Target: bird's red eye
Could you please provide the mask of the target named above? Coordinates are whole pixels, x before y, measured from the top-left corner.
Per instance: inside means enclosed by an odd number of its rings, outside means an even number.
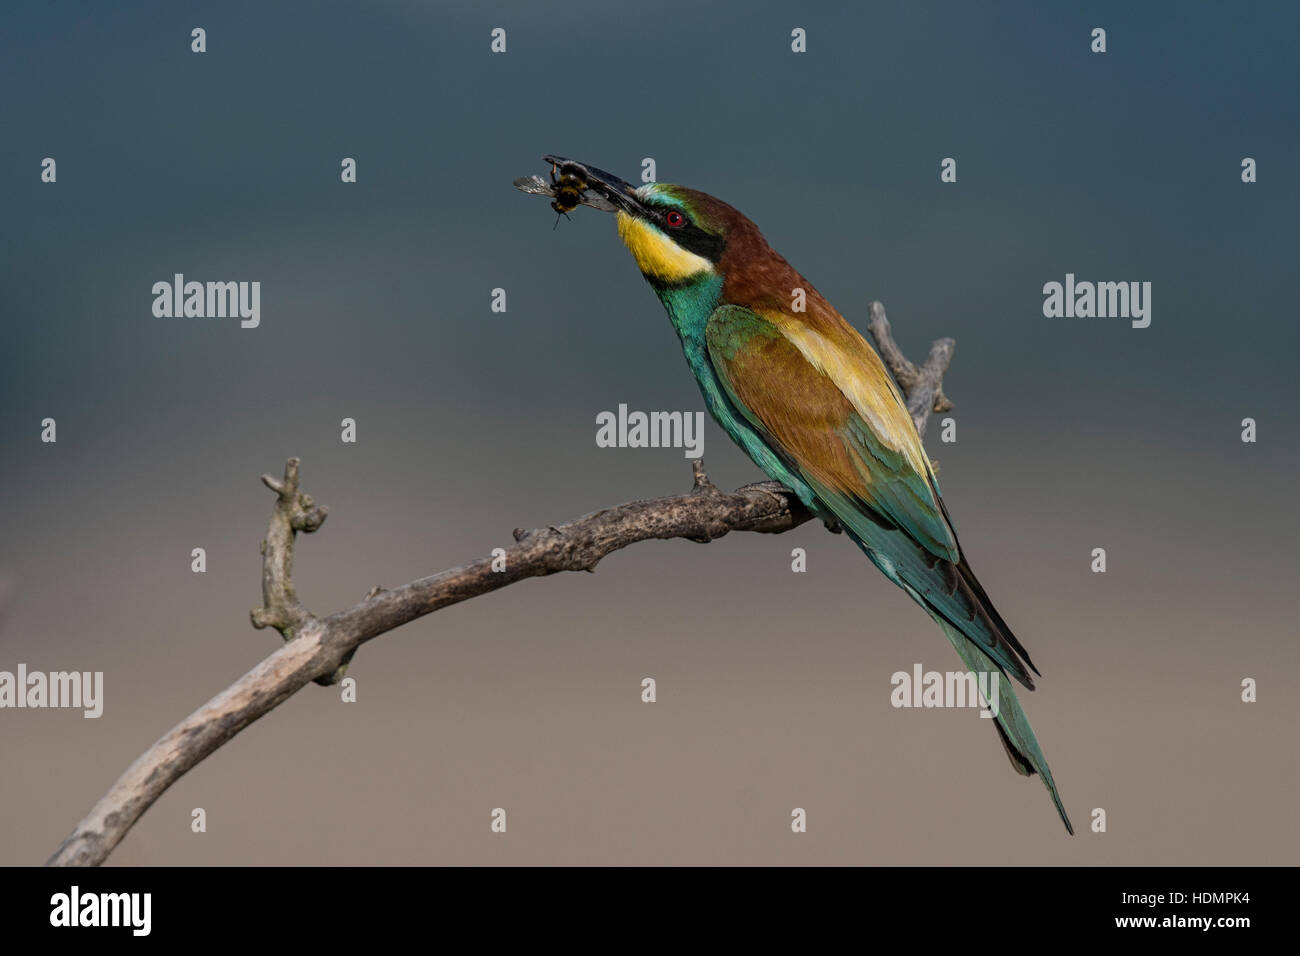
[[[665,217],[665,221],[668,226],[674,228],[679,228],[685,224],[685,218],[683,214],[677,211],[673,210],[666,213]]]

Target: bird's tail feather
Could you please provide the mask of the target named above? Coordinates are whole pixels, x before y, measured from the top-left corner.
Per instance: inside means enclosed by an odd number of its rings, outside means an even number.
[[[1068,832],[1073,835],[1073,828],[1061,800],[1045,758],[1016,695],[1013,682],[990,657],[958,630],[937,615],[933,615],[969,670],[975,673],[999,673],[997,711],[994,722],[1004,747],[1016,772],[1026,776],[1039,773]]]

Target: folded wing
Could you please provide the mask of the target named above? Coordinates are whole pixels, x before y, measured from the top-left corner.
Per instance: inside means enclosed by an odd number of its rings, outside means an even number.
[[[934,474],[901,396],[873,349],[845,321],[820,329],[794,316],[728,305],[714,311],[704,332],[709,356],[720,383],[739,412],[766,437],[787,466],[802,476],[878,567],[943,622],[947,622],[1027,687],[1033,688],[1028,655],[994,608],[965,561],[940,496]]]

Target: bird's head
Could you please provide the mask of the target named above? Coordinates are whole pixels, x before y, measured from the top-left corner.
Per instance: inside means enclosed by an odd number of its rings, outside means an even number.
[[[654,286],[675,286],[723,276],[730,246],[751,245],[755,239],[766,247],[753,224],[730,205],[699,191],[677,185],[650,183],[638,187],[600,169],[555,156],[545,156],[545,160],[584,179],[591,198],[584,203],[616,213],[619,235],[632,253],[642,273]]]

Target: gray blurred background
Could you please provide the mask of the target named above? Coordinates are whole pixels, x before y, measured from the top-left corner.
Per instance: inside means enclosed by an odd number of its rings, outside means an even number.
[[[509,185],[555,151],[637,179],[643,156],[656,158],[659,180],[693,185],[733,202],[860,329],[871,298],[885,301],[902,346],[916,359],[942,334],[959,342],[946,390],[956,403],[957,444],[927,441],[970,561],[1044,674],[1026,705],[1080,834],[1067,839],[1039,782],[1014,775],[991,729],[971,711],[891,709],[892,672],[960,666],[935,625],[846,541],[810,524],[788,535],[642,543],[585,574],[525,582],[421,620],[364,647],[354,662],[358,703],[312,685],[236,738],[162,797],[109,860],[116,864],[804,864],[1281,864],[1297,859],[1296,466],[1297,8],[1234,4],[895,4],[657,3],[637,11],[604,3],[409,3],[8,3],[0,17],[0,411],[0,573],[13,590],[0,627],[0,670],[104,670],[106,713],[0,710],[0,864],[41,863],[126,766],[158,736],[273,650],[279,636],[247,624],[260,595],[258,546],[273,499],[257,476],[301,455],[305,488],[332,509],[328,524],[298,547],[297,587],[320,614],[508,544],[512,527],[553,525],[605,505],[689,488],[689,466],[679,449],[596,449],[595,413],[614,408],[695,410],[703,406],[666,318],[603,214],[583,208],[553,231],[553,212]],[[178,271],[193,279],[262,281],[262,324],[153,317],[151,286]],[[1111,319],[1044,319],[1041,286],[1065,277],[1153,282],[1152,327]],[[731,487],[761,476],[710,421],[704,457],[717,483]],[[958,159],[958,183],[939,183],[940,159]],[[1092,27],[1107,28],[1109,53],[1089,52]],[[808,549],[808,574],[790,573],[791,548]],[[1109,573],[1089,573],[1092,548],[1107,548]],[[1239,702],[1242,678],[1259,680],[1259,703]],[[1258,159],[1259,183],[1240,183],[1243,156]],[[357,158],[357,184],[339,183],[341,158]],[[489,832],[492,808],[508,809],[509,833]],[[358,420],[358,443],[339,442],[341,418]],[[658,679],[659,702],[640,702],[642,677]],[[808,810],[808,833],[790,833],[791,808]],[[38,180],[44,156],[58,160],[58,184]],[[1259,443],[1239,441],[1245,416],[1259,420]],[[1088,832],[1092,808],[1106,808],[1108,833]],[[208,573],[190,572],[191,548],[207,548]],[[789,52],[794,26],[808,30],[808,53]],[[207,54],[190,53],[192,27],[207,29]],[[44,417],[58,420],[58,444],[40,443]],[[488,52],[496,26],[508,30],[508,53]],[[208,833],[189,832],[193,807],[207,810]],[[496,286],[508,289],[508,312],[488,310]]]

